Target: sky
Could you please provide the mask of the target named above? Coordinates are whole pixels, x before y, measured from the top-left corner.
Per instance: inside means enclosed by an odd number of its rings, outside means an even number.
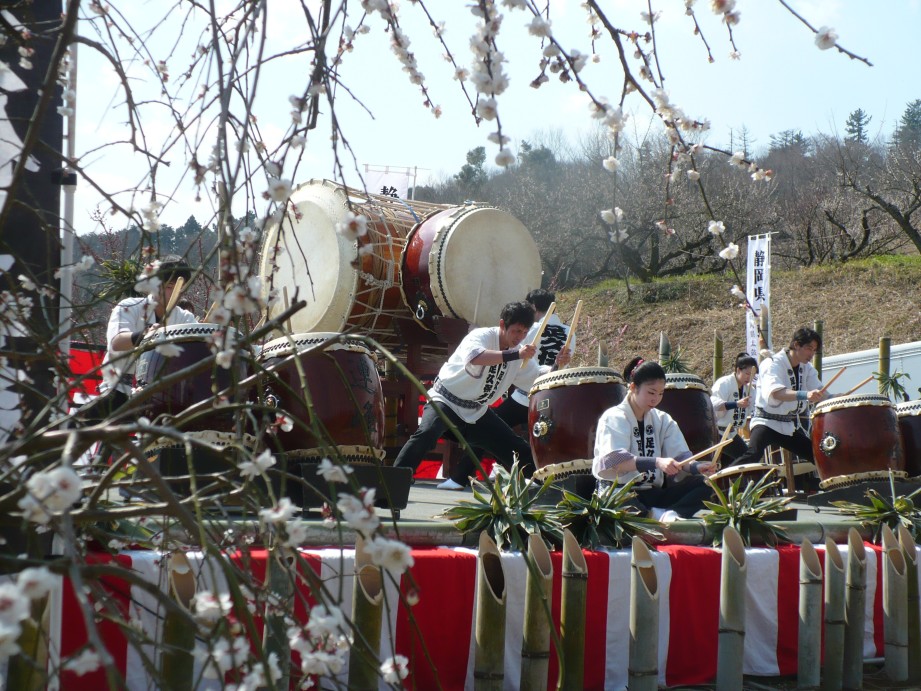
[[[697,17],[715,59],[711,64],[681,0],[652,3],[661,13],[655,26],[665,87],[672,101],[693,117],[711,121],[705,143],[731,149],[731,132],[746,127],[755,152],[769,144],[771,135],[789,129],[843,135],[847,115],[859,107],[871,115],[870,135],[889,136],[908,102],[921,98],[921,83],[913,66],[912,47],[921,22],[921,0],[891,0],[881,3],[858,0],[789,0],[789,4],[815,27],[834,27],[840,45],[873,63],[872,67],[833,50],[819,50],[809,29],[774,0],[737,0],[741,21],[733,30],[741,59],[733,60],[726,30],[705,0],[696,2]],[[440,46],[415,4],[402,2],[400,16],[441,117],[436,119],[422,104],[422,95],[400,69],[378,16],[370,19],[371,32],[357,37],[341,68],[341,81],[361,103],[339,90],[335,112],[356,155],[346,171],[350,185],[360,182],[352,169],[367,165],[415,168],[418,184],[437,182],[460,170],[468,150],[485,145],[490,166],[498,150],[486,137],[495,129],[488,122],[477,127]],[[528,85],[538,73],[540,42],[525,29],[530,15],[507,10],[497,41],[506,58],[510,87],[499,99],[499,115],[514,152],[524,139],[534,143],[564,142],[575,145],[595,128],[585,97],[573,84],[561,84],[554,77],[537,91]],[[90,151],[124,129],[124,113],[112,71],[89,50],[81,49],[78,80],[77,151]],[[288,96],[303,87],[303,73],[289,63],[267,70],[257,104],[260,126],[269,146],[283,139],[290,123]],[[460,65],[469,67],[472,55],[467,45],[476,20],[461,0],[429,0],[429,10],[446,24],[444,37]],[[334,176],[329,140],[328,113],[324,112],[317,130],[310,134],[302,162],[282,174],[296,183]],[[550,5],[554,33],[564,47],[591,52],[584,12],[576,0],[557,0]],[[603,40],[597,44],[598,63],[590,62],[582,75],[595,94],[618,100],[622,78],[613,44]],[[143,161],[122,151],[91,154],[93,168],[110,186],[130,190],[144,174]],[[293,0],[269,0],[269,40],[274,51],[303,38],[303,31],[289,13]],[[179,225],[190,215],[206,220],[214,212],[208,201],[194,202],[192,192],[176,182],[174,198],[161,212],[163,221]],[[646,0],[613,0],[604,4],[619,27],[646,31],[640,13],[646,10]],[[100,198],[86,185],[79,186],[75,222],[79,233],[99,229],[88,219]],[[627,135],[642,138],[655,119],[635,95],[624,107],[632,116]],[[176,46],[151,42],[151,54],[165,53],[172,70],[183,69]],[[167,136],[173,130],[170,120],[150,121],[151,136]],[[161,179],[187,169],[187,161],[179,160],[161,172]]]

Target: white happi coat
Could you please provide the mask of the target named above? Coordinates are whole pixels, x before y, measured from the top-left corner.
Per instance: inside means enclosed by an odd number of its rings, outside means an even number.
[[[563,346],[570,331],[570,327],[562,322],[554,312],[549,318],[544,332],[538,345],[538,352],[536,359],[540,368],[540,375],[546,374],[551,371],[557,357]],[[529,391],[521,389],[516,387],[510,396],[520,404],[527,407],[529,403]],[[534,339],[540,326],[541,320],[537,320],[525,336],[524,343],[531,343]],[[569,348],[574,351],[575,347],[575,338],[574,336]]]
[[[731,424],[737,427],[743,426],[746,417],[752,413],[756,398],[756,385],[752,383],[746,386],[750,400],[750,406],[746,409],[737,408],[732,410],[724,409],[720,410],[716,407],[727,402],[736,401],[740,399],[738,384],[734,373],[719,378],[713,385],[711,389],[711,402],[714,408],[717,427],[722,431]]]
[[[751,422],[751,428],[764,425],[777,432],[789,436],[793,435],[797,427],[808,430],[809,414],[809,404],[805,401],[779,401],[771,395],[786,388],[804,391],[821,389],[822,385],[815,368],[809,362],[799,365],[799,386],[797,387],[794,369],[785,349],[763,361],[759,367],[759,383],[757,392],[756,405]],[[792,416],[789,421],[767,419],[758,415],[759,408],[772,415]]]
[[[599,461],[610,452],[625,451],[636,458],[673,458],[690,457],[690,451],[683,435],[674,419],[666,412],[656,409],[649,410],[644,417],[642,431],[629,401],[626,397],[621,403],[605,411],[599,419],[594,448],[593,475],[602,480],[613,480],[610,471],[604,472]],[[623,484],[638,477],[635,488],[639,490],[663,486],[664,473],[657,468],[651,472],[631,471],[616,476],[617,481]]]
[[[484,415],[490,405],[499,399],[513,385],[527,392],[540,372],[535,357],[523,362],[518,360],[491,366],[478,366],[469,363],[486,350],[501,350],[499,339],[499,327],[478,328],[468,334],[440,370],[433,386],[428,392],[431,399],[447,405],[465,422],[472,423]]]

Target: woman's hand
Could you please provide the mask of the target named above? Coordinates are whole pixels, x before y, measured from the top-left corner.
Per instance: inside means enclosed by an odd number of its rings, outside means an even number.
[[[657,468],[667,475],[672,476],[676,475],[681,469],[680,464],[673,458],[658,457],[656,460],[656,464]]]

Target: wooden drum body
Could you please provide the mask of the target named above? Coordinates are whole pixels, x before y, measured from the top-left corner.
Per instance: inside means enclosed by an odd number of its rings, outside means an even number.
[[[293,303],[295,296],[306,301],[306,306],[290,317],[290,329],[294,332],[339,332],[354,327],[372,335],[381,342],[396,343],[391,327],[394,317],[410,318],[400,293],[400,263],[407,238],[414,225],[445,206],[364,193],[327,181],[312,181],[296,187],[289,200],[288,210],[282,220],[267,227],[260,264],[260,274],[266,291],[274,292],[277,299],[269,309],[269,319],[285,310],[283,292]],[[338,231],[352,215],[365,216],[367,233],[356,239]]]
[[[896,409],[899,427],[903,445],[905,464],[905,469],[909,477],[921,477],[921,400],[898,403]]]
[[[528,420],[531,448],[537,468],[578,459],[592,459],[594,452],[594,444],[598,420],[607,409],[619,404],[626,396],[626,386],[615,370],[602,367],[576,367],[549,373],[537,378],[530,392]]]
[[[216,350],[223,350],[228,341],[232,343],[237,338],[234,329],[215,324],[193,323],[162,327],[145,337],[140,344],[142,351],[136,369],[137,386],[143,392],[149,388],[152,392],[143,407],[143,414],[153,419],[163,414],[175,416],[246,377],[248,373],[247,359],[243,357],[234,358],[232,369],[224,369],[213,362]],[[182,430],[212,430],[230,433],[234,427],[234,413],[215,410],[183,424]],[[160,383],[167,377],[209,359],[211,364],[197,372],[177,379],[168,385]],[[175,347],[178,353],[171,354]]]
[[[405,302],[418,323],[431,331],[434,327],[433,318],[437,315],[465,320],[472,324],[494,324],[506,303],[522,300],[529,290],[541,285],[541,262],[537,247],[527,228],[514,216],[495,208],[470,204],[465,206],[445,209],[428,217],[413,230],[406,245],[401,264],[401,288]]]
[[[725,493],[728,493],[731,486],[736,480],[742,478],[738,488],[743,491],[749,483],[756,483],[778,469],[778,466],[759,463],[752,463],[727,467],[710,475],[711,481]]]
[[[715,417],[710,397],[710,390],[700,378],[693,374],[681,373],[666,373],[666,389],[663,397],[657,408],[667,413],[676,421],[690,449],[694,454],[708,448],[718,441],[719,437],[715,421]]]
[[[264,403],[293,418],[294,426],[290,431],[278,430],[279,443],[290,457],[321,457],[330,455],[330,448],[335,446],[346,459],[378,462],[383,457],[384,401],[380,378],[371,352],[363,342],[333,333],[307,333],[273,340],[265,345],[258,358],[265,371],[261,389]],[[298,366],[302,369],[308,390],[303,389]]]
[[[905,477],[905,459],[896,411],[888,397],[874,394],[864,394],[831,398],[818,404],[812,415],[811,435],[814,458],[823,489],[888,476],[889,471],[895,471],[897,477]]]

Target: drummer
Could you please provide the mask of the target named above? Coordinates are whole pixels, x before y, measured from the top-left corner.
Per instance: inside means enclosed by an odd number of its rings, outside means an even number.
[[[761,363],[755,406],[750,425],[751,431],[747,451],[735,460],[736,464],[756,463],[761,462],[764,449],[770,445],[779,446],[790,451],[800,458],[809,461],[813,461],[812,443],[809,431],[809,404],[814,404],[826,399],[817,371],[810,362],[823,343],[821,336],[812,329],[804,327],[794,333],[789,346]]]
[[[513,455],[517,453],[521,467],[529,477],[535,469],[528,440],[517,435],[489,406],[500,398],[512,384],[528,391],[540,371],[536,359],[536,347],[524,340],[534,321],[534,309],[529,302],[513,302],[502,308],[498,326],[475,329],[468,334],[440,370],[432,388],[428,392],[429,400],[424,406],[419,426],[401,450],[394,465],[415,470],[447,428],[438,411],[453,423],[468,442],[484,449],[507,469],[512,465]],[[469,476],[474,472],[473,463],[465,454],[449,479],[439,485],[440,489],[462,489],[469,484]],[[556,361],[560,367],[569,363],[568,353],[560,353]]]
[[[635,358],[624,369],[624,378],[629,384],[627,396],[621,403],[605,411],[599,420],[595,439],[593,473],[602,487],[611,481],[623,483],[633,480],[639,502],[649,511],[652,517],[664,522],[691,517],[705,506],[703,502],[713,493],[702,477],[711,471],[711,463],[694,461],[682,468],[681,461],[692,456],[681,430],[670,415],[657,409],[666,389],[666,373],[658,363]],[[677,483],[675,478],[683,468],[691,475]]]
[[[155,263],[150,277],[145,281],[152,291],[146,296],[124,298],[112,310],[106,331],[107,351],[102,363],[102,381],[99,386],[100,397],[81,410],[80,416],[88,420],[104,419],[126,403],[133,387],[136,361],[133,352],[146,334],[160,327],[177,281],[181,276],[187,284],[191,277],[191,269],[182,258],[176,255],[170,255]],[[191,323],[197,322],[196,315],[176,305],[165,320],[167,325]]]
[[[738,431],[744,426],[749,410],[753,407],[754,389],[753,379],[758,370],[756,359],[744,351],[736,357],[734,371],[716,380],[711,388],[711,400],[716,416],[716,423],[721,435],[725,433],[726,428],[732,426]],[[722,465],[727,465],[747,451],[747,446],[744,440],[737,432],[727,446],[723,448],[721,457],[730,462]]]
[[[537,361],[541,374],[550,373],[558,355],[565,344],[571,328],[563,323],[555,313],[548,319],[538,347]],[[496,412],[511,428],[527,424],[529,408],[528,396],[529,392],[516,386],[502,404],[497,407]],[[530,291],[525,300],[535,308],[535,321],[525,338],[525,342],[532,342],[548,309],[555,301],[554,293],[539,288]],[[575,339],[573,338],[568,348],[570,358],[575,347]]]

